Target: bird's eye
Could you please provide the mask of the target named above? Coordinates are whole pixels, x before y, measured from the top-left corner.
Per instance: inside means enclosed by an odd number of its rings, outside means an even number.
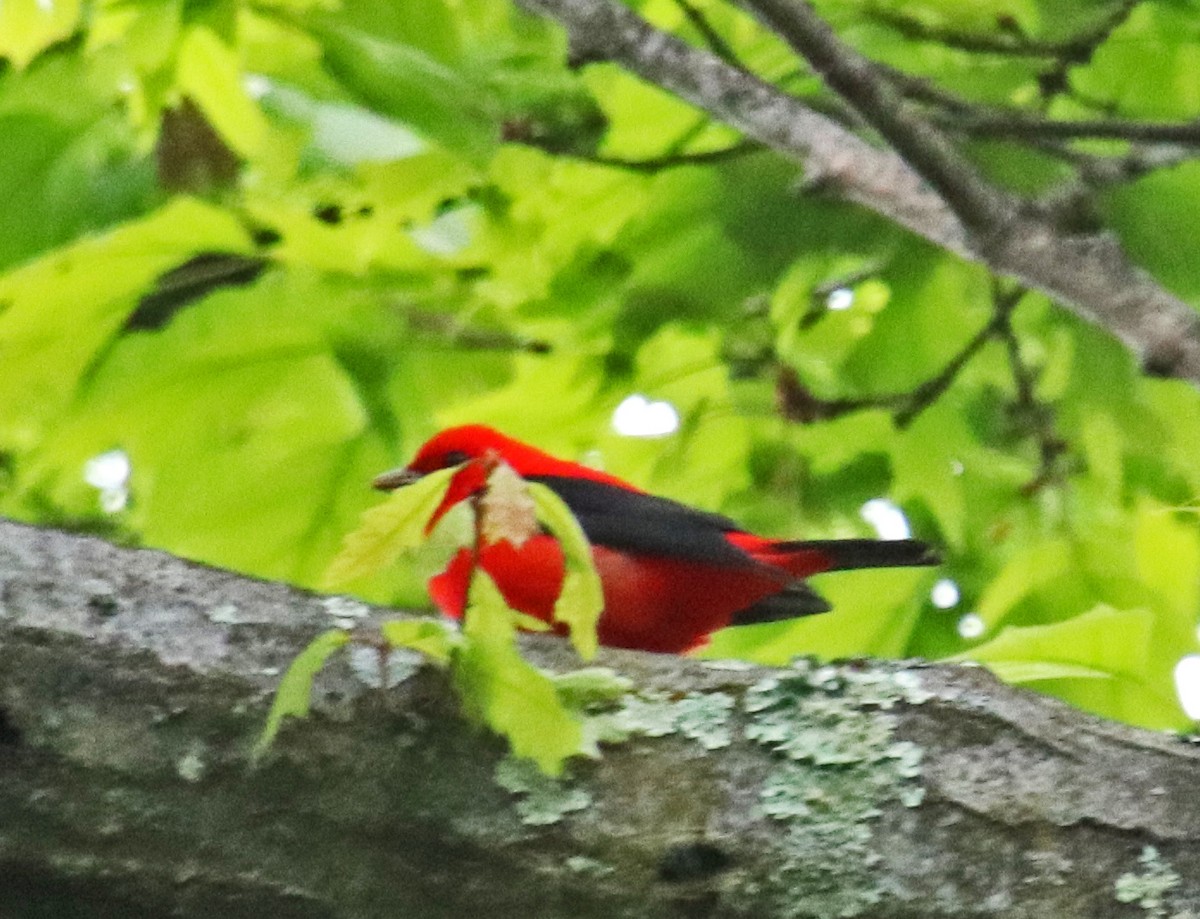
[[[456,466],[466,462],[471,458],[467,453],[457,450],[446,452],[443,458],[444,468]]]

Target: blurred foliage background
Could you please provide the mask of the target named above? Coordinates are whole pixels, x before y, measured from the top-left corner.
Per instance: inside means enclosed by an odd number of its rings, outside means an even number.
[[[0,514],[95,532],[253,574],[313,587],[360,513],[378,500],[368,483],[445,425],[477,420],[683,501],[724,512],[763,534],[828,537],[907,529],[945,549],[942,570],[841,574],[819,582],[836,613],[722,633],[708,653],[779,663],[797,654],[966,657],[1090,710],[1155,728],[1186,726],[1174,670],[1198,650],[1200,399],[1189,384],[1145,378],[1123,347],[1101,331],[866,212],[804,185],[800,168],[611,64],[571,62],[561,30],[500,0],[53,0],[8,0],[0,9]],[[1200,4],[1090,0],[823,0],[817,6],[845,39],[870,56],[959,99],[1062,119],[1097,116],[1185,121],[1200,115]],[[1094,191],[1096,214],[1152,273],[1182,297],[1200,297],[1200,169],[1184,143],[1171,158]],[[707,43],[825,111],[837,106],[779,40],[722,0],[636,0],[641,14],[697,44]],[[1055,148],[980,136],[963,144],[983,173],[1024,193],[1052,195],[1075,178],[1079,157],[1127,154],[1126,141],[1085,137]],[[372,599],[424,604],[421,578],[405,571],[363,588]],[[1063,52],[1080,35],[1092,41],[1088,55]]]

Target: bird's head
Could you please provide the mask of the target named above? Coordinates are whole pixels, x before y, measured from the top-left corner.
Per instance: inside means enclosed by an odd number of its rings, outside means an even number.
[[[627,489],[632,487],[602,472],[559,459],[486,426],[474,424],[451,428],[438,433],[420,447],[407,466],[381,474],[374,481],[374,486],[384,491],[410,484],[431,473],[488,457],[504,461],[523,477],[560,477],[583,478],[614,484]]]
[[[422,445],[407,466],[381,474],[374,481],[374,486],[382,490],[391,490],[411,483],[430,473],[489,456],[504,460],[523,474],[535,476],[546,462],[555,463],[554,459],[485,425],[466,425],[443,430]]]

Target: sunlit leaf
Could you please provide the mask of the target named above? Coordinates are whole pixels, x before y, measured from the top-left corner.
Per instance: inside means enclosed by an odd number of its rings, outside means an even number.
[[[51,2],[40,2],[36,0],[5,0],[0,6],[0,58],[8,58],[17,69],[23,68],[49,46],[70,36],[77,26],[81,10],[80,0],[55,0]]]
[[[1137,509],[1134,519],[1134,544],[1138,574],[1143,582],[1161,596],[1166,606],[1176,615],[1184,618],[1190,630],[1200,604],[1200,580],[1196,575],[1200,567],[1200,538],[1195,527],[1176,519],[1169,508],[1145,502]]]
[[[996,660],[988,663],[988,669],[1007,683],[1019,684],[1058,679],[1112,679],[1112,674],[1091,668],[1067,663],[1035,660]]]
[[[418,47],[374,36],[326,17],[320,19],[314,27],[323,44],[327,66],[348,87],[367,103],[410,125],[433,141],[473,159],[481,159],[499,143],[499,129],[493,109],[494,103],[486,89]]]
[[[252,754],[255,759],[260,758],[271,746],[285,718],[290,717],[307,717],[309,710],[313,680],[325,665],[330,656],[349,641],[349,633],[341,629],[331,629],[319,635],[299,654],[292,660],[278,687],[263,731],[256,743]]]
[[[407,648],[420,652],[428,658],[440,664],[448,664],[454,652],[461,644],[457,630],[446,622],[434,619],[387,620],[380,627],[381,634],[390,647]]]
[[[1120,610],[1105,606],[1099,607],[1061,622],[1044,625],[1005,628],[993,639],[956,657],[989,665],[996,663],[1028,668],[1034,661],[1046,667],[1039,679],[1051,679],[1068,674],[1050,674],[1050,667],[1084,668],[1091,678],[1095,673],[1136,677],[1144,671],[1149,656],[1153,617],[1148,610]]]
[[[364,513],[359,527],[345,538],[342,550],[331,563],[324,575],[324,585],[332,587],[372,574],[393,563],[404,553],[421,545],[426,537],[426,527],[457,470],[448,469],[435,472],[397,490],[383,502]]]
[[[976,609],[979,616],[990,626],[998,624],[1019,601],[1037,590],[1039,586],[1059,576],[1069,565],[1071,558],[1071,549],[1065,542],[1058,540],[1047,540],[1019,549],[1005,564],[990,582],[978,602]]]
[[[584,533],[568,507],[549,487],[532,481],[528,486],[539,516],[561,544],[567,567],[562,590],[555,608],[555,619],[569,625],[571,641],[582,658],[589,659],[595,654],[597,647],[596,627],[604,602],[602,586],[592,560],[591,548]]]
[[[264,117],[245,89],[243,72],[234,51],[209,29],[202,26],[192,26],[185,34],[180,46],[177,65],[177,77],[181,90],[200,107],[207,119],[233,149],[246,156],[254,156],[266,141],[267,127]]]
[[[234,216],[218,207],[180,197],[158,210],[98,237],[86,238],[0,276],[0,362],[4,369],[4,385],[0,387],[0,436],[29,436],[43,418],[64,407],[75,394],[80,381],[102,349],[108,345],[135,306],[137,295],[148,290],[156,277],[201,250],[244,252],[248,247],[248,234]]]
[[[463,633],[467,641],[453,658],[454,679],[469,710],[492,729],[507,739],[514,755],[532,760],[547,774],[559,775],[568,757],[589,752],[581,722],[561,701],[553,680],[521,657],[515,642],[515,626],[511,612],[489,577],[480,572],[472,583],[471,604],[464,619]]]

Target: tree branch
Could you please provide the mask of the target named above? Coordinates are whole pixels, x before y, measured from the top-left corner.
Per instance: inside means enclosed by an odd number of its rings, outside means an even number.
[[[895,94],[879,86],[887,79],[817,22],[809,9],[785,0],[748,0],[747,7],[792,33],[785,35],[807,57],[810,53],[865,118],[904,155],[877,148],[773,86],[655,28],[615,0],[521,0],[527,8],[558,20],[566,29],[579,60],[611,60],[705,110],[744,133],[803,164],[809,184],[827,187],[933,242],[1043,292],[1086,319],[1107,329],[1135,353],[1149,374],[1178,377],[1200,385],[1200,316],[1130,261],[1118,242],[1108,234],[1073,233],[1061,226],[1053,211],[990,186],[983,178],[967,169],[932,124],[901,117],[893,106]]]
[[[1007,218],[1015,202],[980,180],[976,172],[935,126],[910,107],[873,63],[844,44],[807,3],[790,0],[743,0],[742,5],[785,41],[807,61],[833,91],[846,100],[943,199],[968,231],[983,229]]]
[[[392,691],[370,689],[341,661],[319,678],[313,718],[287,727],[260,767],[246,762],[279,672],[310,638],[341,618],[366,623],[401,614],[240,577],[148,551],[0,521],[0,913],[13,919],[51,915],[212,917],[455,917],[472,914],[485,902],[490,917],[819,917],[1083,917],[1135,915],[1117,901],[1149,883],[1172,914],[1200,910],[1200,749],[1171,737],[1104,722],[1049,699],[1001,685],[981,669],[881,662],[775,671],[628,652],[602,655],[643,690],[637,705],[690,714],[666,721],[666,735],[606,746],[601,761],[578,765],[556,825],[522,822],[514,797],[495,782],[500,744],[463,720],[442,673],[420,665]],[[540,636],[525,641],[527,654],[550,670],[575,667],[567,642]],[[793,729],[796,744],[819,742],[833,761],[771,751]],[[771,705],[789,692],[796,706],[780,711]]]
[[[969,32],[941,27],[935,27],[897,11],[876,7],[869,9],[867,15],[872,19],[891,28],[910,40],[934,43],[967,52],[1019,57],[1048,58],[1058,61],[1062,65],[1081,64],[1090,60],[1095,51],[1129,16],[1141,0],[1124,0],[1094,25],[1069,38],[1056,41],[1038,41],[1023,34],[1015,27],[996,32]]]

